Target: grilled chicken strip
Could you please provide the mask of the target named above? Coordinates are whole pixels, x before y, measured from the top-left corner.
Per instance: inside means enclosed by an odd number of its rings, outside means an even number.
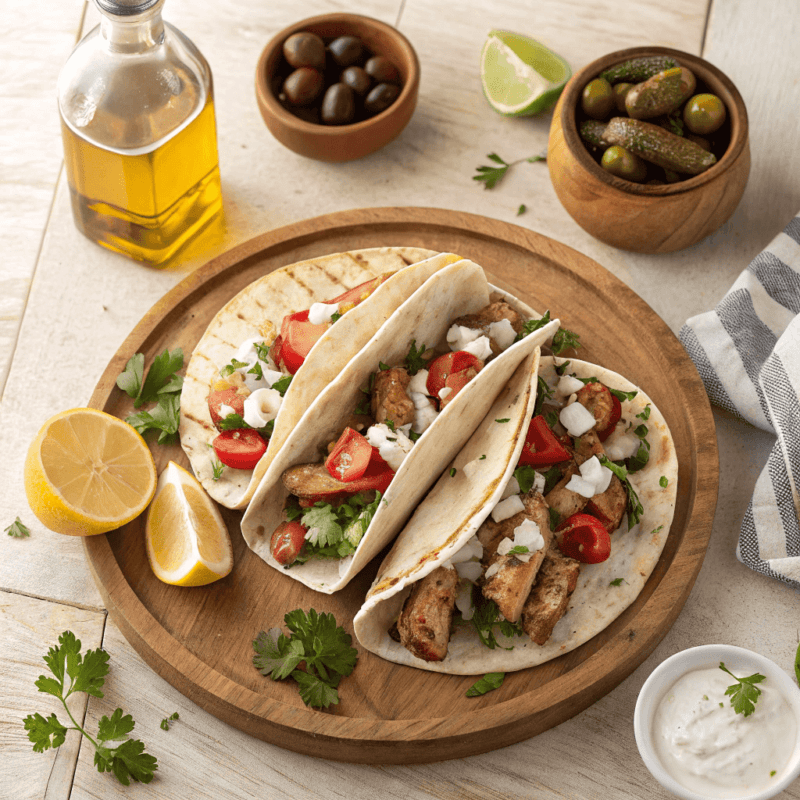
[[[404,604],[397,625],[400,641],[413,655],[426,661],[441,661],[446,657],[449,643],[451,623],[459,580],[457,570],[439,567],[415,584]]]
[[[612,418],[613,408],[613,399],[606,387],[599,383],[593,382],[586,385],[578,391],[576,400],[592,413],[596,421],[594,432],[603,433],[609,426]]]
[[[401,367],[395,367],[384,370],[378,370],[375,374],[371,398],[371,411],[376,423],[383,423],[390,421],[397,427],[413,422],[415,408],[414,403],[407,393],[407,388],[411,379],[407,371]]]
[[[490,304],[474,314],[465,315],[454,320],[453,325],[458,325],[475,330],[479,330],[490,339],[490,343],[493,355],[498,355],[502,350],[499,345],[489,334],[489,327],[492,323],[499,322],[505,319],[509,321],[515,333],[520,333],[523,328],[524,322],[522,316],[505,301],[500,300]]]
[[[563,556],[554,543],[548,550],[538,574],[535,584],[524,605],[522,616],[522,627],[534,642],[542,646],[547,642],[556,624],[565,615],[569,600],[576,586],[580,570],[579,561]]]
[[[559,514],[559,519],[563,520],[583,510],[588,499],[571,490],[566,489],[566,485],[573,476],[579,474],[578,465],[573,461],[565,471],[561,479],[548,493],[545,497],[548,506]]]
[[[484,546],[483,562],[488,572],[495,564],[500,568],[484,580],[482,591],[484,597],[495,602],[504,618],[512,622],[518,621],[539,569],[553,538],[549,523],[549,512],[546,502],[539,492],[530,492],[522,497],[525,510],[498,524],[489,517],[478,531],[478,538]],[[504,537],[513,538],[515,528],[522,523],[527,518],[536,523],[544,540],[544,547],[535,553],[526,562],[511,554],[498,555],[497,548]]]
[[[620,525],[627,506],[627,492],[621,480],[614,474],[606,491],[590,499],[585,508],[586,512],[598,518],[609,533],[614,532]]]

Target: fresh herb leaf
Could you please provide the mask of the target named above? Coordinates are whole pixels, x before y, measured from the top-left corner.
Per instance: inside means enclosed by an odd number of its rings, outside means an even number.
[[[550,526],[553,531],[559,524],[561,520],[561,516],[558,511],[552,508],[549,508],[549,516]]]
[[[263,379],[263,370],[262,366],[260,362],[256,361],[254,365],[248,370],[248,374],[254,374],[258,380]]]
[[[761,691],[755,684],[765,681],[765,676],[757,673],[744,678],[738,678],[725,667],[724,662],[720,662],[719,668],[734,678],[737,682],[726,689],[725,695],[731,697],[731,704],[736,714],[742,714],[746,717],[753,713]]]
[[[167,349],[153,360],[146,377],[134,402],[134,406],[138,408],[147,403],[156,401],[159,395],[180,392],[182,385],[182,378],[174,373],[182,368],[184,359],[182,349],[177,347],[171,354]]]
[[[180,419],[180,398],[178,394],[165,394],[160,396],[157,404],[148,411],[142,411],[127,417],[125,421],[133,427],[143,436],[152,429],[160,431],[157,441],[160,445],[172,444],[177,441],[177,435]]]
[[[499,419],[495,419],[496,424],[497,423],[504,424],[510,422],[510,418],[503,418]]]
[[[213,454],[210,458],[212,469],[212,479],[216,482],[221,478],[224,471],[224,466],[217,456]]]
[[[516,215],[517,216],[519,216],[525,213],[527,209],[525,205],[521,204],[518,208]]]
[[[457,471],[455,467],[454,467],[450,469],[449,473],[450,477],[454,477],[456,475]]]
[[[78,730],[95,748],[94,763],[99,772],[112,772],[123,785],[130,785],[130,778],[145,783],[150,782],[157,767],[156,758],[144,752],[144,746],[141,741],[128,738],[135,726],[133,719],[117,708],[110,717],[104,716],[99,720],[97,738],[93,738],[73,717],[66,703],[67,698],[75,692],[83,692],[99,698],[103,697],[102,687],[108,671],[109,654],[100,649],[81,654],[81,643],[71,631],[65,631],[59,638],[59,646],[50,648],[44,660],[54,677],[40,676],[36,683],[38,690],[59,698],[72,724],[71,728],[62,725],[53,713],[47,719],[37,712],[25,718],[24,725],[35,752],[41,752],[63,745],[68,730]],[[121,739],[125,740],[112,747],[107,746],[109,742],[117,742]]]
[[[160,724],[161,729],[168,731],[170,727],[171,722],[179,719],[179,715],[177,711],[171,715],[163,719]]]
[[[609,388],[609,392],[622,402],[629,401],[635,398],[638,394],[638,390],[627,392],[621,390],[613,389]],[[643,419],[647,419],[644,416]],[[648,414],[649,417],[649,411]]]
[[[324,558],[341,558],[353,554],[372,520],[382,499],[380,492],[376,492],[375,498],[370,501],[369,494],[355,494],[337,507],[321,501],[316,502],[313,507],[302,510],[302,525],[307,528],[307,539],[303,555],[293,563],[303,563],[313,556]]]
[[[292,381],[293,377],[292,375],[286,375],[278,380],[272,384],[271,388],[279,392],[279,394],[283,397],[288,389]]]
[[[800,645],[799,643],[796,651],[795,658],[794,667],[795,671],[795,675],[799,685],[800,685]]]
[[[477,460],[485,460],[486,458],[486,454],[482,454]]]
[[[409,430],[408,437],[412,442],[415,442],[423,435],[413,430]]]
[[[241,361],[234,358],[231,362],[220,369],[219,373],[222,378],[227,377],[237,370],[248,366],[248,362]]]
[[[659,480],[659,485],[663,488],[667,488],[669,482],[667,478],[667,477],[662,475]]]
[[[382,371],[386,371],[390,369],[390,366],[381,361],[379,361],[379,370]]]
[[[250,427],[244,420],[242,416],[236,413],[232,413],[221,419],[217,423],[218,429],[222,431],[227,430],[236,430],[245,429]]]
[[[523,545],[517,545],[510,549],[505,555],[523,555],[529,553],[530,551],[528,547]]]
[[[650,418],[651,408],[650,404],[647,404],[643,410],[643,411],[636,415],[636,417],[646,421]]]
[[[253,347],[259,360],[269,365],[271,361],[270,352],[269,354],[270,348],[265,342],[257,343],[253,342]]]
[[[580,338],[578,334],[566,328],[561,328],[554,334],[551,346],[552,355],[558,355],[565,350],[569,349],[573,349],[577,350],[580,346]]]
[[[541,494],[546,494],[560,481],[562,476],[561,472],[557,466],[551,466],[545,473],[544,471],[545,486]]]
[[[24,538],[30,536],[30,530],[21,521],[20,517],[16,517],[15,521],[3,530],[8,535],[17,538]]]
[[[474,697],[483,695],[490,691],[500,688],[504,680],[505,673],[500,672],[494,673],[487,673],[468,689],[466,693],[466,697]]]
[[[491,153],[486,156],[496,164],[501,166],[488,166],[482,165],[476,168],[477,174],[472,179],[483,183],[485,189],[493,189],[497,184],[505,175],[510,167],[523,162],[533,163],[546,160],[546,156],[533,156],[508,163],[495,153]]]
[[[340,319],[343,315],[343,314],[337,311],[332,314],[330,318],[330,323],[334,323]]]
[[[520,493],[526,494],[530,491],[534,484],[537,473],[533,467],[529,465],[525,465],[514,470],[513,475],[517,481],[520,488]]]
[[[635,455],[625,460],[626,467],[629,473],[638,471],[648,464],[650,456],[650,444],[647,439],[648,429],[646,425],[640,424],[633,432],[640,440],[639,447]]]
[[[644,509],[628,477],[628,471],[626,467],[613,462],[604,454],[599,457],[600,464],[608,468],[622,481],[627,493],[627,515],[629,528],[634,527],[639,521],[644,511]]]
[[[551,321],[549,309],[548,309],[540,319],[532,319],[526,320],[523,324],[522,330],[515,337],[514,342],[520,341],[532,333],[543,327]]]
[[[252,643],[256,654],[253,659],[254,666],[263,674],[275,680],[280,680],[290,676],[298,683],[300,695],[306,705],[319,708],[326,708],[339,702],[337,688],[342,677],[350,675],[355,667],[358,656],[356,649],[352,647],[352,637],[338,626],[333,615],[324,613],[318,614],[313,608],[306,613],[298,609],[285,615],[284,622],[292,634],[288,637],[276,628],[267,633],[262,631]],[[303,670],[298,668],[301,663],[305,665]]]
[[[416,346],[416,340],[412,340],[408,354],[405,359],[406,367],[409,375],[414,376],[420,369],[424,369],[427,363],[426,359],[422,358],[427,346],[423,344],[419,350]]]
[[[494,632],[494,628],[498,627],[503,635],[508,638],[525,635],[520,622],[512,623],[502,619],[497,605],[494,601],[488,600],[482,597],[474,605],[474,614],[470,621],[477,633],[482,644],[491,650],[500,646]],[[511,650],[513,646],[502,649]],[[473,603],[476,598],[473,594]]]
[[[553,396],[554,392],[550,387],[544,378],[540,375],[537,379],[537,391],[534,409],[532,417],[539,416],[542,412],[543,404]]]
[[[609,585],[617,587],[621,586],[623,582],[627,582],[624,580],[625,579],[620,577],[610,581]]]

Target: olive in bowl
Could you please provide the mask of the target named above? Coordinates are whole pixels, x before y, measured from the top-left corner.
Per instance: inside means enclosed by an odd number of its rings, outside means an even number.
[[[727,76],[702,58],[670,48],[642,47],[613,52],[587,65],[570,79],[556,106],[550,130],[547,162],[554,190],[565,209],[582,228],[596,238],[617,248],[644,253],[667,253],[689,247],[714,232],[732,215],[744,192],[750,169],[748,117],[741,95]],[[705,136],[693,133],[680,118],[683,135],[678,137],[691,158],[696,159],[701,170],[680,173],[646,159],[647,172],[631,168],[626,177],[619,176],[624,162],[618,152],[611,170],[602,166],[603,153],[611,146],[623,146],[641,136],[663,137],[663,126],[675,121],[663,117],[636,119],[627,114],[635,87],[653,75],[634,75],[632,79],[619,71],[628,62],[655,58],[667,59],[660,72],[675,70],[674,62],[691,72],[695,82],[688,100],[681,95],[680,107],[685,111],[696,95],[711,94],[718,98],[726,110],[725,119],[714,132]],[[601,76],[615,88],[626,83],[615,94],[610,117],[597,119],[584,112],[582,96],[586,86]],[[669,78],[683,92],[684,72],[680,69]],[[640,98],[633,107],[639,113]],[[702,144],[716,151],[709,154]],[[642,151],[633,150],[634,155],[642,156]]]
[[[410,42],[396,29],[375,19],[355,14],[335,13],[302,20],[275,35],[261,53],[256,70],[256,93],[259,110],[270,132],[285,146],[301,155],[323,161],[340,162],[361,158],[381,148],[398,136],[408,123],[415,109],[419,90],[419,60]],[[302,69],[313,69],[321,79],[320,91],[310,100],[293,92],[292,75]],[[293,55],[298,51],[319,49],[303,41],[313,37],[321,41],[325,51],[324,66],[311,67],[306,58]],[[287,48],[295,61],[287,58]]]

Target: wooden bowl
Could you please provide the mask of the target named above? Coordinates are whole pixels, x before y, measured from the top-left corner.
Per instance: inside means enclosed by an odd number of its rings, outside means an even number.
[[[732,215],[742,196],[749,174],[750,160],[747,112],[742,98],[730,79],[707,61],[685,52],[661,47],[637,47],[613,52],[589,64],[571,78],[557,104],[550,129],[547,160],[554,189],[565,209],[582,228],[601,241],[621,249],[644,253],[667,253],[691,246],[712,233]],[[696,75],[698,86],[697,92],[708,91],[722,98],[728,110],[729,144],[717,163],[703,173],[672,184],[654,185],[633,183],[610,174],[597,163],[580,138],[577,125],[582,91],[585,85],[610,66],[635,57],[657,54],[670,55]]]
[[[302,20],[281,31],[266,45],[259,59],[256,72],[256,93],[260,112],[271,133],[286,147],[301,155],[321,161],[340,162],[361,158],[378,150],[396,138],[409,122],[417,103],[420,75],[419,61],[413,46],[398,30],[376,19],[350,13],[332,13]],[[399,70],[403,85],[401,93],[391,106],[371,118],[345,125],[328,125],[305,121],[284,108],[277,96],[283,62],[282,48],[284,41],[292,34],[301,31],[313,32],[327,41],[342,35],[357,36],[371,53],[387,57]]]

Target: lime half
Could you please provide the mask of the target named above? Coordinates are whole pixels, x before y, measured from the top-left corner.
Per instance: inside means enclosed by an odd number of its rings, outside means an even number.
[[[486,40],[481,57],[481,80],[484,93],[492,107],[498,112],[507,116],[527,116],[540,113],[550,108],[557,100],[572,72],[565,60],[535,40],[525,36],[507,31],[492,30]]]

